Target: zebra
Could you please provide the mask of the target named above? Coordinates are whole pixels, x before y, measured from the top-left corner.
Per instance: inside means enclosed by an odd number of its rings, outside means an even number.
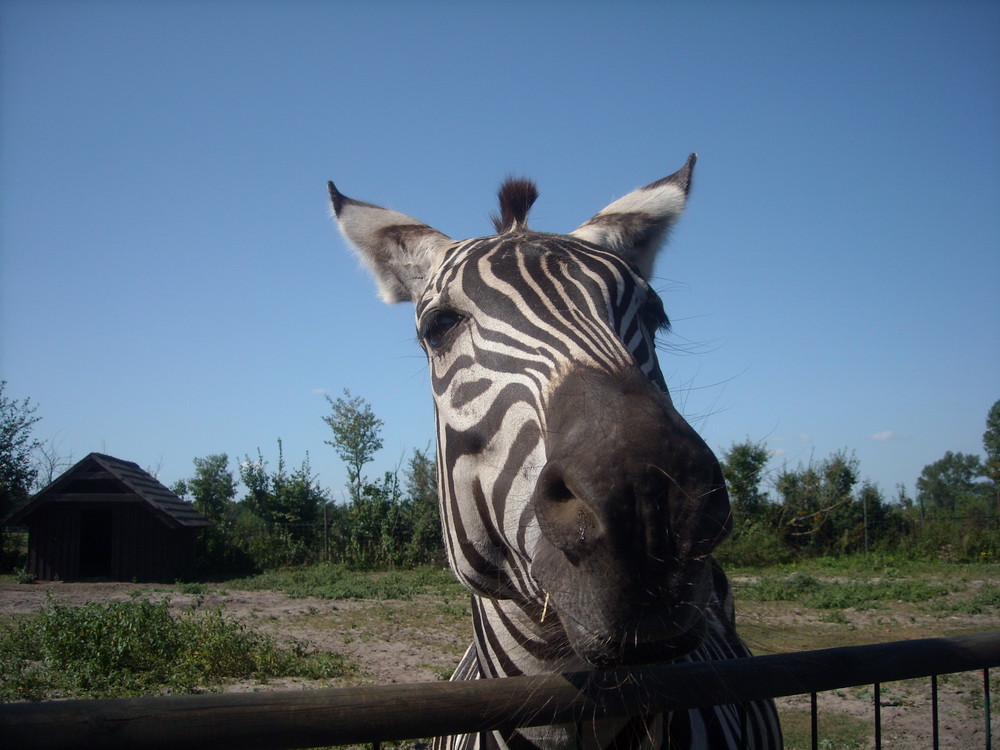
[[[735,631],[733,605],[726,578],[710,554],[731,530],[730,506],[720,466],[711,450],[674,407],[657,360],[654,335],[670,326],[662,301],[649,284],[655,256],[686,205],[696,157],[693,153],[678,172],[623,196],[566,235],[529,230],[526,217],[539,194],[533,181],[510,178],[499,189],[500,213],[492,218],[496,234],[459,242],[407,215],[347,197],[328,182],[332,212],[344,237],[371,273],[385,303],[413,302],[418,338],[429,364],[435,414],[440,509],[448,559],[456,576],[471,592],[474,638],[452,680],[586,671],[627,665],[725,659],[750,655]],[[437,748],[587,748],[781,748],[781,732],[772,701],[673,713],[439,738]]]

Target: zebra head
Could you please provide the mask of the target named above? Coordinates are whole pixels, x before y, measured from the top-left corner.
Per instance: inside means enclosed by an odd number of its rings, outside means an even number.
[[[440,498],[447,549],[454,571],[468,588],[496,607],[480,617],[520,622],[507,628],[511,638],[534,642],[536,659],[600,666],[658,661],[688,653],[702,642],[713,586],[712,549],[729,533],[729,503],[718,462],[710,449],[673,407],[656,358],[653,335],[668,324],[660,299],[648,284],[655,256],[686,203],[695,155],[681,170],[615,201],[568,235],[537,233],[527,228],[527,214],[537,195],[532,182],[508,181],[501,189],[495,236],[457,242],[409,216],[345,197],[330,183],[330,198],[342,232],[375,277],[381,297],[387,302],[410,301],[415,305],[418,335],[429,361],[436,413]]]

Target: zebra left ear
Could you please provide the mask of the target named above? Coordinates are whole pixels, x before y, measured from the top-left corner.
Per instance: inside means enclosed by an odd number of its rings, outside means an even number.
[[[634,191],[612,203],[572,232],[571,235],[600,246],[634,264],[645,279],[650,277],[655,257],[675,222],[683,212],[690,187],[693,168],[697,158],[696,154],[691,154],[683,168],[671,175]]]
[[[422,292],[429,277],[440,261],[444,249],[454,243],[446,235],[407,215],[349,198],[341,194],[331,181],[328,186],[332,208],[342,233],[374,276],[380,297],[387,303],[415,301]]]

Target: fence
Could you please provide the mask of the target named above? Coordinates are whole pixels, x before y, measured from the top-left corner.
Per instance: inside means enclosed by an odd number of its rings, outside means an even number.
[[[5,747],[27,750],[34,748],[172,749],[269,748],[273,750],[386,741],[606,718],[744,702],[757,699],[812,693],[815,719],[816,692],[861,685],[883,682],[984,669],[984,713],[986,748],[991,748],[989,668],[1000,666],[1000,631],[971,635],[809,651],[703,663],[654,666],[640,669],[460,682],[425,683],[279,692],[0,704],[0,739]],[[878,747],[880,727],[876,698],[875,734]]]

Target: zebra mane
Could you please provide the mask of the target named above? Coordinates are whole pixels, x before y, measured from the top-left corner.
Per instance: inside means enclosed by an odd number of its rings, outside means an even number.
[[[498,196],[500,207],[500,215],[491,215],[491,219],[498,234],[502,234],[517,229],[526,229],[527,215],[538,196],[538,191],[534,183],[530,180],[522,178],[507,178],[501,186],[498,192]]]

